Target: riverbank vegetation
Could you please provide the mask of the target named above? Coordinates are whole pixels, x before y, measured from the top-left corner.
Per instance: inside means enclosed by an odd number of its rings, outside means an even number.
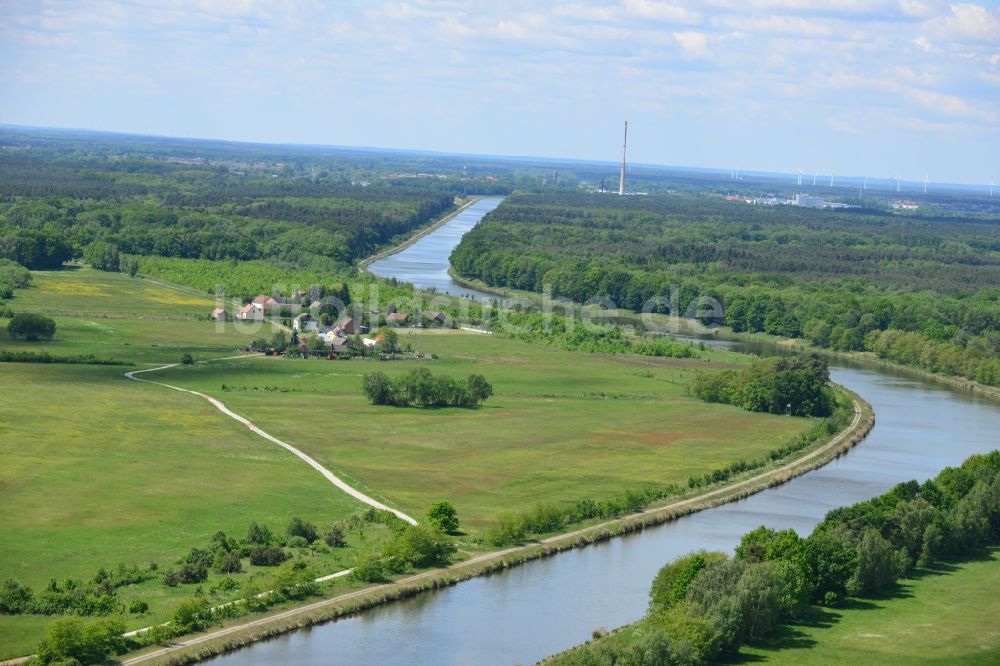
[[[815,210],[789,206],[761,207],[704,196],[611,197],[567,192],[512,195],[464,238],[451,256],[457,273],[495,286],[541,292],[548,286],[553,297],[564,297],[580,303],[594,298],[609,299],[618,306],[637,312],[654,297],[675,315],[698,317],[706,324],[730,326],[734,332],[762,332],[789,337],[804,337],[821,347],[844,351],[869,350],[896,362],[996,385],[1000,380],[1000,291],[1000,212],[952,213],[947,215],[903,214],[872,209],[849,211]],[[715,298],[724,310],[698,307],[700,296]]]
[[[715,373],[702,373],[695,378],[691,385],[692,393],[702,400],[739,406],[749,411],[800,416],[828,416],[833,410],[836,400],[829,383],[829,370],[827,360],[816,354],[759,360],[746,368]]]
[[[959,467],[944,469],[937,477],[922,484],[915,481],[899,484],[887,493],[867,501],[833,511],[804,539],[791,530],[777,531],[762,527],[745,534],[733,558],[724,553],[695,552],[665,565],[651,584],[649,613],[641,622],[608,638],[561,655],[551,662],[568,665],[643,664],[690,664],[732,659],[744,644],[764,644],[785,625],[821,611],[817,608],[837,608],[848,602],[863,606],[867,599],[891,599],[902,592],[898,581],[928,574],[945,563],[990,554],[985,548],[1000,541],[1000,450],[989,454],[971,456]]]

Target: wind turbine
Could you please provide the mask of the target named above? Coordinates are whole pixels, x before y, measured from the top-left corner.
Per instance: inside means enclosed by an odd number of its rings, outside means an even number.
[[[867,190],[868,179],[867,175],[866,177],[865,175],[864,180],[863,189]]]
[[[817,173],[819,172],[814,171],[813,182],[813,187],[817,186],[816,185]]]
[[[924,184],[923,193],[925,194],[927,193],[928,181],[928,177],[925,173]]]
[[[897,174],[896,179],[897,184],[896,191],[897,193],[900,192],[900,180],[901,176]]]
[[[801,187],[804,173],[800,167],[798,170],[798,174],[797,185]]]
[[[836,175],[832,172],[831,171],[830,182],[830,188],[833,188],[834,184],[834,175]]]
[[[993,189],[995,186],[995,182],[994,184],[991,180],[990,185],[990,197],[993,197]]]

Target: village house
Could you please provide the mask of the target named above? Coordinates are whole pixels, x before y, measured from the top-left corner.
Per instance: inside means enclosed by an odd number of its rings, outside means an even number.
[[[260,305],[263,310],[268,310],[280,306],[281,304],[271,296],[263,295],[257,295],[252,302],[254,304]]]
[[[361,332],[361,328],[353,318],[346,316],[342,317],[334,324],[333,329],[338,330],[342,333],[348,335],[357,334]]]
[[[213,309],[211,315],[211,319],[218,321],[227,321],[228,318],[225,309],[216,307],[218,308]]]
[[[446,315],[439,311],[423,311],[423,319],[430,325],[443,325],[446,320]]]
[[[293,330],[302,333],[308,333],[316,331],[319,327],[319,322],[308,313],[304,313],[295,318],[292,323]]]
[[[237,318],[242,321],[264,321],[264,309],[262,305],[258,303],[249,303],[239,310]]]
[[[386,318],[387,323],[391,325],[404,325],[408,320],[408,313],[402,312],[392,312],[387,315]]]
[[[320,334],[320,336],[331,349],[333,351],[339,353],[347,350],[347,337],[338,334],[333,330]]]

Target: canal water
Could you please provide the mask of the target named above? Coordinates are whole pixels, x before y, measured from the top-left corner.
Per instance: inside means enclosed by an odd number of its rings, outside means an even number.
[[[367,269],[375,275],[385,278],[395,277],[399,281],[411,283],[417,288],[464,298],[471,298],[488,301],[496,297],[484,292],[462,286],[453,280],[448,273],[450,254],[463,235],[474,227],[488,213],[499,205],[504,197],[487,197],[478,200],[464,209],[448,222],[404,249],[370,264]]]
[[[831,509],[873,497],[906,480],[931,478],[946,466],[959,464],[972,453],[986,452],[998,446],[1000,408],[991,401],[905,373],[860,367],[833,361],[832,379],[864,397],[876,409],[876,424],[868,438],[847,455],[822,468],[741,501],[691,515],[623,537],[551,557],[364,612],[359,615],[276,638],[213,660],[214,666],[368,664],[409,666],[415,664],[455,665],[528,664],[589,639],[595,627],[613,628],[640,619],[646,608],[648,587],[659,566],[680,555],[701,548],[732,551],[742,534],[760,525],[808,533]],[[441,279],[440,264],[431,259],[400,259],[409,272],[395,275],[400,279],[424,285]],[[454,221],[460,227],[439,229],[424,239],[429,242],[420,252],[436,247],[444,263],[469,220]],[[429,272],[421,276],[417,263],[424,262]],[[441,232],[448,240],[430,238]],[[724,343],[739,349],[740,343]]]

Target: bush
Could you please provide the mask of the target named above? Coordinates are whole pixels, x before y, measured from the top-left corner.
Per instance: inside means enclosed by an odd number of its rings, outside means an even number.
[[[193,584],[202,582],[208,579],[208,566],[202,561],[196,561],[194,562],[186,562],[182,564],[178,572],[179,581],[184,584]]]
[[[285,531],[289,537],[300,537],[305,540],[308,544],[318,540],[318,534],[315,526],[311,523],[294,516]]]
[[[221,550],[216,555],[213,562],[213,567],[217,572],[226,574],[231,573],[239,573],[243,570],[240,555],[237,551],[227,551]]]
[[[335,524],[330,526],[324,538],[325,543],[332,548],[338,548],[345,547],[347,544],[343,529],[338,525]]]
[[[385,571],[379,558],[375,556],[367,556],[357,560],[352,567],[350,577],[355,580],[366,583],[381,582],[386,580]]]
[[[257,566],[276,566],[281,564],[287,557],[283,550],[277,546],[258,546],[251,549],[250,554],[250,563]]]
[[[254,545],[269,545],[273,540],[273,536],[269,529],[265,526],[260,525],[253,521],[248,528],[248,534],[246,538],[247,543]]]
[[[712,561],[727,559],[723,553],[710,552],[702,550],[688,555],[664,565],[659,571],[654,579],[649,593],[650,599],[650,612],[664,611],[681,602],[685,599],[690,582]]]
[[[51,339],[54,335],[56,328],[56,323],[52,319],[36,313],[28,313],[22,312],[14,315],[7,326],[8,335],[12,338],[33,341],[41,339]]]
[[[211,619],[211,613],[207,600],[200,596],[195,596],[182,602],[176,607],[171,620],[177,629],[185,633],[197,631],[204,628]]]
[[[146,601],[139,599],[135,599],[130,602],[128,606],[128,612],[135,615],[142,615],[149,611],[149,605]]]
[[[0,614],[19,614],[29,612],[31,605],[33,595],[30,588],[22,584],[17,580],[12,578],[6,580],[0,590]]]
[[[398,572],[402,571],[409,567],[421,568],[448,562],[449,556],[456,551],[456,547],[444,533],[434,528],[428,528],[417,525],[409,525],[383,550],[383,561],[386,567]]]
[[[64,663],[73,660],[83,664],[103,663],[111,656],[125,652],[125,640],[121,637],[125,630],[124,622],[104,618],[88,625],[78,618],[58,618],[46,627],[46,636],[39,645],[37,650],[39,661],[46,664],[62,661]]]

